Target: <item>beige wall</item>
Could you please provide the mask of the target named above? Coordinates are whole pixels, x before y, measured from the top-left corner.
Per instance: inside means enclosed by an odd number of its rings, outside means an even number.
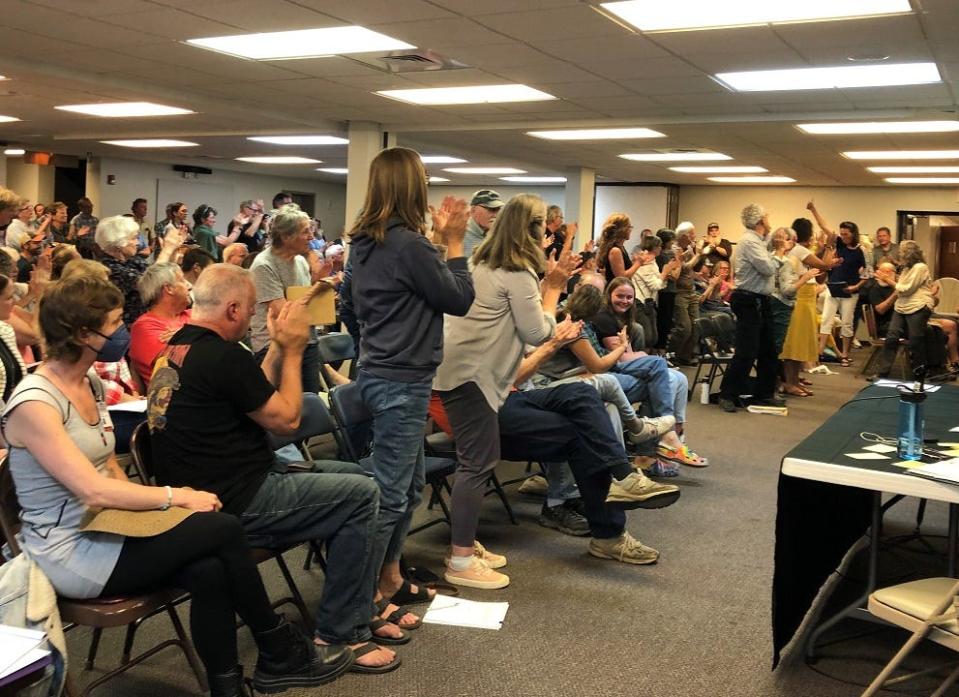
[[[879,226],[887,226],[895,232],[897,210],[959,211],[959,195],[954,187],[924,188],[890,187],[858,188],[825,188],[777,186],[758,187],[720,186],[684,186],[680,188],[679,219],[695,222],[698,232],[703,232],[710,221],[718,221],[725,236],[733,242],[739,238],[741,230],[739,214],[743,206],[752,202],[760,203],[770,211],[770,221],[773,226],[788,225],[797,217],[811,217],[804,208],[808,200],[813,197],[820,212],[830,224],[837,225],[842,220],[850,220],[857,223],[862,231],[872,235]]]
[[[54,165],[46,166],[33,165],[24,163],[18,158],[8,158],[7,163],[7,187],[16,192],[33,203],[39,202],[48,204],[53,202],[54,191],[55,169]]]

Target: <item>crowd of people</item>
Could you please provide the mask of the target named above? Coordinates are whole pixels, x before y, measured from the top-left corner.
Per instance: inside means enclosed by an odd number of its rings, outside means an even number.
[[[753,203],[742,209],[743,232],[735,248],[713,222],[701,238],[692,222],[634,237],[631,218],[619,212],[603,221],[598,239],[575,251],[578,226],[534,194],[503,197],[491,188],[429,206],[426,173],[416,151],[391,147],[373,158],[363,209],[348,230],[349,256],[342,241],[326,243],[319,224],[281,192],[267,211],[262,201],[246,200],[220,235],[216,210],[203,203],[191,215],[185,202],[172,202],[155,226],[147,221],[149,201],[137,197],[127,214],[98,219],[88,198],[71,221],[62,202],[36,208],[10,190],[0,188],[0,396],[3,400],[2,433],[21,511],[23,547],[61,595],[83,599],[178,587],[191,592],[191,632],[215,697],[242,695],[234,614],[251,628],[258,650],[252,684],[263,692],[323,684],[346,672],[384,673],[401,665],[396,646],[407,643],[423,619],[409,607],[430,601],[442,589],[406,579],[400,558],[425,483],[424,430],[429,422],[453,437],[458,459],[450,499],[451,535],[442,579],[452,587],[494,590],[509,585],[508,559],[479,542],[480,509],[491,473],[501,459],[541,461],[546,479],[540,524],[589,540],[587,552],[597,558],[638,565],[656,563],[660,553],[626,531],[626,510],[668,507],[680,498],[680,488],[662,479],[710,463],[688,443],[688,378],[681,368],[695,365],[703,350],[733,353],[717,399],[723,410],[813,395],[805,374],[831,345],[839,364],[848,366],[860,298],[888,323],[880,372],[888,370],[900,339],[908,335],[914,367],[927,364],[925,326],[934,321],[950,338],[950,362],[957,367],[955,322],[933,318],[937,290],[917,245],[879,236],[870,250],[851,221],[834,231],[810,202],[820,233],[806,217],[774,230],[763,207]],[[373,418],[369,455],[361,463],[311,459],[284,445],[318,433],[314,415],[322,388],[351,380],[322,359],[317,345],[327,328],[311,324],[308,302],[333,288],[339,319],[359,348],[355,387]],[[314,540],[325,544],[326,579],[312,627],[302,628],[272,611],[251,554],[251,547],[285,548]],[[89,508],[180,512],[175,520],[147,537],[83,530]],[[144,421],[149,429],[156,483],[131,481],[116,458],[129,450],[132,431]],[[701,337],[699,318],[720,315],[732,328],[724,335]],[[110,412],[110,405],[146,399],[145,411]],[[291,288],[307,289],[299,300],[289,300]],[[831,337],[839,316],[839,346]]]

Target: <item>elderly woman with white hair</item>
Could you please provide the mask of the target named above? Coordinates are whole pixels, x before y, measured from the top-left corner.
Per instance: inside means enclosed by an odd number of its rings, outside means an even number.
[[[137,288],[137,281],[150,263],[143,257],[138,255],[139,233],[139,226],[133,218],[124,216],[112,216],[100,221],[96,231],[95,241],[104,254],[101,261],[109,270],[109,280],[120,290],[124,297],[123,321],[127,326],[132,325],[145,310]],[[178,248],[184,241],[184,232],[172,226],[163,239],[156,261],[169,261]]]
[[[668,343],[669,350],[675,354],[674,363],[685,366],[694,365],[693,355],[696,344],[696,321],[699,316],[699,297],[694,286],[694,272],[699,266],[702,260],[703,241],[697,243],[695,227],[692,222],[684,221],[676,227],[677,244],[681,251],[679,274],[675,281],[676,290],[673,314],[673,324]]]
[[[774,288],[779,263],[767,249],[766,238],[771,229],[765,209],[758,204],[748,204],[740,213],[744,229],[734,257],[735,277],[738,283],[730,299],[730,305],[737,318],[734,355],[722,381],[719,404],[724,411],[735,412],[742,394],[752,394],[751,403],[772,406],[781,406],[785,403],[775,396],[775,391],[778,363],[770,296]],[[747,379],[754,363],[756,367],[755,386],[748,386]]]
[[[250,267],[253,275],[257,299],[254,315],[250,324],[252,349],[260,362],[265,357],[270,345],[270,335],[267,322],[271,309],[285,305],[287,288],[312,285],[311,269],[306,257],[312,236],[310,230],[310,217],[295,204],[288,204],[274,211],[270,228],[271,245],[257,255]],[[321,388],[319,378],[320,364],[315,326],[310,331],[310,338],[303,353],[302,374],[303,392],[318,393]]]

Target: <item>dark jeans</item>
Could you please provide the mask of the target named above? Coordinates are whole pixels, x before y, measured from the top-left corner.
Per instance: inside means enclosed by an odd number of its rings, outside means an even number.
[[[668,343],[669,349],[674,352],[677,358],[688,362],[692,360],[697,340],[697,333],[695,321],[699,316],[699,295],[693,290],[680,290],[675,294],[674,317],[672,331]]]
[[[878,374],[887,375],[892,367],[899,345],[899,341],[905,333],[908,337],[908,342],[911,358],[911,367],[914,372],[918,369],[927,366],[926,329],[932,312],[928,307],[924,308],[910,314],[893,313],[886,335],[883,349],[877,369]]]
[[[448,391],[438,391],[451,426],[456,444],[458,465],[453,485],[450,504],[452,544],[459,547],[471,547],[475,540],[481,508],[490,474],[500,460],[500,436],[498,426],[497,412],[489,404],[478,386],[471,381]]]
[[[317,343],[310,343],[305,347],[302,358],[301,373],[302,389],[304,393],[318,393],[321,389],[320,378],[319,380],[320,362]],[[268,346],[255,353],[255,360],[261,364],[268,351]]]
[[[238,663],[235,618],[237,613],[256,634],[275,628],[279,620],[271,606],[242,528],[235,517],[220,513],[194,513],[170,531],[152,537],[126,538],[116,565],[103,590],[102,597],[143,593],[171,587],[183,588],[191,594],[190,629],[197,652],[209,674],[221,674],[232,670]]]
[[[661,290],[658,297],[657,304],[657,339],[656,348],[662,349],[666,348],[670,332],[673,326],[675,302],[676,302],[676,291],[670,292]]]
[[[140,413],[115,411],[111,411],[110,416],[114,426],[115,446],[115,454],[125,454],[130,452],[130,440],[136,427],[146,419],[146,413]]]
[[[282,464],[269,474],[253,499],[239,518],[251,545],[272,548],[281,548],[312,540],[325,541],[327,550],[327,573],[316,617],[316,635],[330,643],[355,643],[370,639],[368,624],[371,617],[375,569],[373,558],[382,551],[377,549],[376,531],[379,490],[376,485],[355,463],[320,461],[312,463],[314,472],[286,472]]]
[[[595,388],[583,383],[574,383],[510,394],[499,412],[500,441],[503,458],[510,460],[568,461],[579,489],[593,538],[617,538],[624,532],[626,518],[624,511],[604,505],[611,479],[611,468],[629,467],[629,461],[621,440],[615,434],[604,406]]]
[[[425,481],[424,435],[432,382],[405,383],[381,378],[361,369],[356,379],[363,400],[373,417],[373,448],[371,456],[363,463],[372,474],[380,491],[380,509],[376,532],[378,558],[374,560],[376,570],[385,562],[391,563],[399,560],[413,514],[420,502]]]
[[[736,317],[735,351],[722,382],[720,394],[722,398],[737,401],[740,395],[749,392],[753,394],[754,399],[765,399],[773,396],[778,368],[778,358],[774,334],[774,319],[771,308],[770,297],[736,289],[732,294],[730,305]],[[754,363],[756,367],[756,381],[754,389],[749,389],[747,380]]]

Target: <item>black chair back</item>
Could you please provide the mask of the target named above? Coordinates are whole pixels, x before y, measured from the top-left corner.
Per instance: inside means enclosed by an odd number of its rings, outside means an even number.
[[[130,451],[134,467],[136,469],[142,483],[148,485],[154,483],[155,473],[153,459],[151,439],[148,423],[144,421],[137,425],[131,436],[130,445]]]
[[[337,439],[341,450],[351,461],[359,463],[360,460],[368,455],[372,448],[372,439],[373,417],[361,396],[359,387],[355,382],[333,387],[329,394],[332,414],[339,427]]]
[[[0,463],[0,530],[2,534],[1,544],[4,540],[9,547],[10,554],[15,556],[21,552],[16,536],[20,528],[20,506],[17,498],[14,484],[9,464],[9,457],[5,457]]]
[[[352,337],[348,334],[340,332],[333,332],[317,337],[317,348],[321,363],[338,364],[346,360],[351,360],[355,358],[355,351]]]

